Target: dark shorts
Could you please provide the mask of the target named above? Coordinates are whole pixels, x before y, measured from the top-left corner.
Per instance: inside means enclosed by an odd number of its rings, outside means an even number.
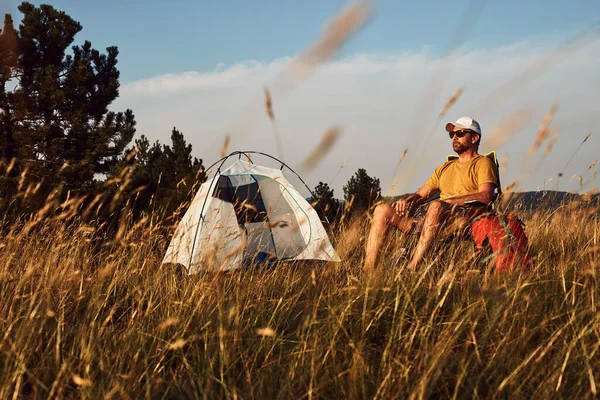
[[[469,225],[474,219],[489,212],[488,207],[468,207],[452,206],[448,205],[448,214],[444,222],[445,228],[452,232],[463,229]],[[415,228],[410,233],[420,233],[427,211],[431,202],[408,209],[408,217],[416,221]]]

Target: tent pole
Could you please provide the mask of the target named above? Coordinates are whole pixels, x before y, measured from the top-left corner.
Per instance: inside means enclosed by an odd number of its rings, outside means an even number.
[[[197,236],[201,222],[203,218],[203,213],[208,197],[213,195],[211,193],[207,193],[202,206],[199,217],[198,222],[194,236],[194,239],[192,243],[192,248],[190,253],[190,257],[189,266],[190,268],[192,261],[195,248]],[[241,152],[234,152],[219,160],[211,165],[207,170],[208,170],[221,161],[221,163],[217,169],[216,173],[213,177],[209,186],[209,190],[213,185],[214,181],[219,174],[220,176],[220,171],[223,165],[227,159],[235,154]],[[189,272],[189,267],[188,271]]]
[[[233,152],[211,164],[205,171],[208,171],[220,162],[220,163],[208,189],[213,185],[215,179],[220,173],[221,168],[228,158],[233,156],[238,155],[240,160],[242,155],[245,155],[249,162],[253,162],[252,161],[248,154],[258,154],[272,159],[281,164],[280,171],[285,167],[293,173],[302,183],[314,198],[314,193],[303,179],[290,167],[285,163],[277,158],[268,154],[258,151],[233,151]],[[192,245],[190,256],[189,267],[191,264],[196,244],[197,235],[206,203],[207,199],[213,194],[207,193],[202,206]],[[325,218],[328,224],[330,223],[326,216]]]

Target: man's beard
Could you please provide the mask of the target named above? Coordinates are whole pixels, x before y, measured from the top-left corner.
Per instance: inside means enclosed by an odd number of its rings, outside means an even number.
[[[453,151],[460,155],[468,150],[469,150],[469,146],[467,143],[463,143],[457,141],[453,142]]]

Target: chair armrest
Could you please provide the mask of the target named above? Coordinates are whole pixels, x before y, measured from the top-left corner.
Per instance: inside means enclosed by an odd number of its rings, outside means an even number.
[[[490,204],[487,204],[477,200],[469,200],[464,202],[465,207],[486,207]]]

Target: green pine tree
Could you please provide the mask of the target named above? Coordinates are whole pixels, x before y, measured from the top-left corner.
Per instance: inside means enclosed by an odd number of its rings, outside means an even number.
[[[348,204],[352,204],[351,212],[354,214],[365,212],[379,200],[381,196],[381,190],[379,178],[370,177],[367,173],[365,169],[360,168],[349,180],[343,188],[345,200]]]
[[[106,174],[118,163],[135,132],[135,120],[132,111],[112,112],[107,109],[119,94],[119,72],[116,67],[118,52],[117,47],[108,47],[105,54],[93,49],[89,41],[70,47],[83,27],[65,13],[47,5],[36,6],[24,1],[18,8],[23,15],[19,30],[15,29],[10,15],[5,16],[4,27],[0,33],[0,159],[6,166],[15,160],[10,177],[4,180],[2,196],[6,198],[43,183],[35,192],[41,200],[59,184],[72,194],[85,194],[95,185],[98,174]],[[36,197],[29,196],[30,202]]]
[[[185,211],[179,207],[191,199],[197,190],[200,184],[206,180],[206,175],[202,161],[192,156],[192,145],[186,142],[183,133],[173,127],[170,145],[162,145],[157,141],[151,144],[145,134],[135,141],[135,156],[122,162],[114,168],[111,174],[111,178],[123,176],[123,172],[126,168],[131,170],[127,189],[122,201],[126,202],[134,199],[133,210],[134,216],[139,217],[142,213],[152,211],[166,217],[173,217],[176,210]]]
[[[310,197],[309,202],[317,212],[322,221],[326,221],[333,225],[336,221],[339,213],[339,204],[337,200],[334,196],[334,192],[327,183],[320,182],[313,191],[313,195]]]

